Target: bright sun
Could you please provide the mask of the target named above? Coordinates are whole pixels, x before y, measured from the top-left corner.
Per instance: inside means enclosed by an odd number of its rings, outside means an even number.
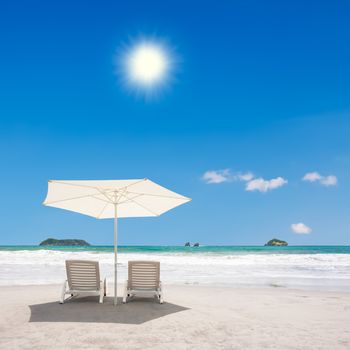
[[[164,40],[153,38],[140,38],[123,47],[117,52],[116,59],[116,72],[119,76],[123,85],[138,96],[142,96],[148,99],[156,98],[165,91],[174,80],[174,75],[178,61],[177,55],[174,49],[169,46]]]
[[[165,51],[161,47],[154,44],[144,43],[133,48],[129,53],[127,60],[127,64],[129,79],[134,82],[146,86],[154,85],[161,82],[165,77],[169,68],[169,59]]]

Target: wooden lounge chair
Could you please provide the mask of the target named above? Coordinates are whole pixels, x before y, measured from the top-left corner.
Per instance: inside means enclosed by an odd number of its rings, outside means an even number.
[[[103,304],[103,297],[106,296],[106,278],[103,283],[100,279],[99,263],[97,261],[75,260],[67,260],[66,263],[67,280],[64,283],[62,287],[62,291],[60,300],[60,304],[63,304],[65,300],[65,295],[68,294],[72,297],[79,295],[99,295],[99,302]]]
[[[127,298],[137,295],[146,296],[156,296],[161,304],[163,303],[163,293],[160,278],[160,263],[155,261],[128,261],[128,279],[126,282],[124,290],[123,303],[127,303]]]

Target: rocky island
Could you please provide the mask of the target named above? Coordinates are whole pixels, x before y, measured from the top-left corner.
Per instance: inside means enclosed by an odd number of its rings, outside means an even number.
[[[274,238],[274,239],[269,240],[265,245],[266,246],[288,246],[288,243],[285,241]]]
[[[191,247],[191,244],[190,242],[186,242],[185,245],[185,247]],[[192,247],[199,247],[199,243],[196,243],[192,245]]]
[[[60,239],[48,238],[40,243],[39,245],[42,246],[90,246],[90,244],[84,240],[78,239]]]

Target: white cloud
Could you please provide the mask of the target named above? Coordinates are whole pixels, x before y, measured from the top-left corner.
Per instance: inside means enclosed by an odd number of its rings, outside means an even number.
[[[327,176],[323,176],[317,172],[309,172],[311,173],[306,173],[302,179],[303,181],[314,182],[318,182],[323,185],[326,186],[333,186],[337,184],[338,180],[336,176],[332,175]]]
[[[241,173],[243,172],[237,172],[233,173],[230,169],[222,169],[220,170],[211,170],[207,171],[203,174],[202,179],[208,184],[218,184],[228,182],[237,181],[241,181],[246,182],[246,191],[255,191],[266,192],[270,190],[275,189],[284,185],[289,181],[281,177],[278,177],[270,180],[266,180],[262,178],[254,178],[254,173],[250,172]]]
[[[317,172],[309,172],[311,173],[306,173],[303,178],[303,181],[307,181],[312,182],[318,181],[322,179],[322,176]]]
[[[232,173],[230,169],[224,169],[222,170],[214,170],[206,171],[202,177],[203,180],[208,184],[217,184],[225,182],[236,181],[250,181],[254,176],[251,172],[241,173]]]
[[[247,182],[246,189],[246,191],[254,191],[256,190],[262,192],[266,192],[269,190],[275,189],[284,185],[288,183],[289,182],[285,179],[281,177],[279,177],[269,180],[265,180],[262,178],[253,179]]]
[[[326,186],[332,186],[336,185],[338,180],[337,181],[337,177],[333,175],[328,175],[330,176],[323,177],[320,181],[320,183]]]
[[[231,179],[230,169],[225,169],[223,170],[216,170],[206,171],[202,177],[203,180],[208,184],[217,184],[230,181]]]
[[[303,223],[295,223],[297,224],[292,224],[291,227],[292,231],[297,234],[310,234],[312,231],[312,229]]]
[[[248,173],[239,174],[238,173],[237,178],[242,181],[249,181],[253,179],[254,177],[253,173],[250,172],[246,172]]]

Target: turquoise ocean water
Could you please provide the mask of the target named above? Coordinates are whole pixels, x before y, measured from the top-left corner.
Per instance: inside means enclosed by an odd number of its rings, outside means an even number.
[[[254,246],[205,246],[195,247],[173,246],[118,246],[118,272],[121,282],[127,277],[127,266],[129,260],[155,260],[161,262],[161,269],[162,281],[167,284],[231,286],[238,287],[270,287],[343,291],[350,292],[350,246],[298,246],[276,247]],[[82,259],[99,261],[102,275],[107,276],[107,280],[113,281],[114,257],[113,246],[62,247],[14,246],[0,246],[0,285],[57,284],[62,283],[65,277],[65,259]]]
[[[295,246],[279,247],[257,246],[205,246],[195,247],[173,246],[118,246],[118,251],[121,253],[146,253],[150,254],[155,253],[162,254],[176,253],[189,254],[201,254],[205,253],[214,254],[220,254],[224,255],[229,254],[247,254],[251,253],[256,254],[350,254],[350,246]],[[44,250],[71,251],[104,252],[113,252],[114,248],[113,246],[88,246],[84,247],[70,246],[52,247],[46,246],[44,247],[35,245],[27,246],[25,245],[19,246],[0,246],[0,251],[16,251],[25,250],[29,251]]]

